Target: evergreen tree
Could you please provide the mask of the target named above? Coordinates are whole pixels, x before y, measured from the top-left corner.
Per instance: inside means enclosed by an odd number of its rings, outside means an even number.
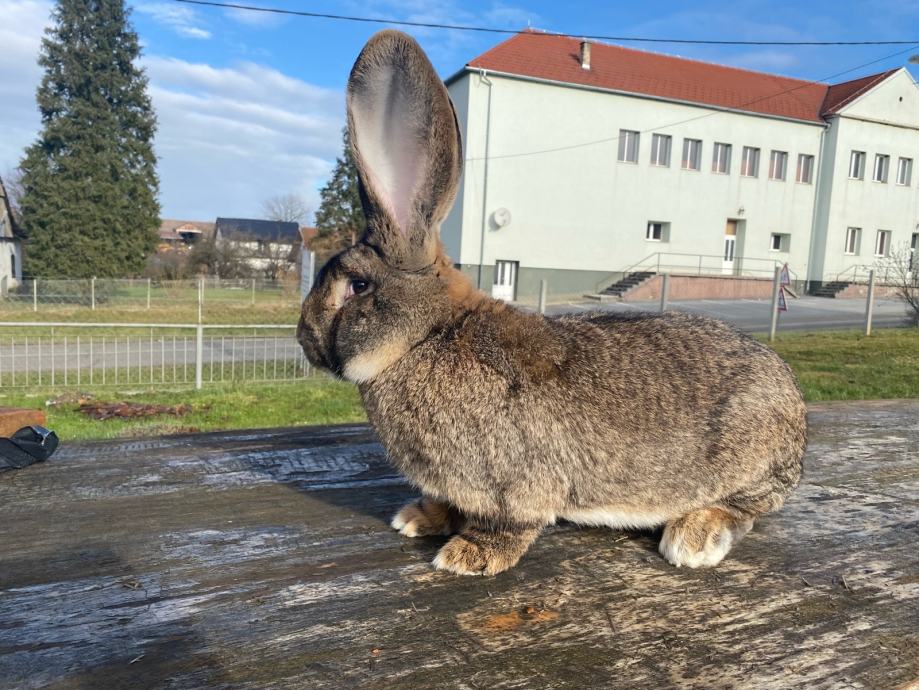
[[[159,210],[155,154],[151,147],[157,123],[147,91],[147,77],[134,63],[140,54],[139,39],[131,26],[123,0],[58,0],[38,59],[45,72],[36,96],[43,126],[38,138],[27,150],[21,164],[23,192],[21,211],[26,236],[26,268],[31,275],[78,278],[134,275],[142,272],[148,255],[155,249]]]
[[[352,156],[347,127],[343,131],[343,155],[337,159],[329,181],[320,191],[320,205],[315,215],[315,221],[320,237],[311,244],[324,249],[340,249],[348,246],[363,233],[366,223],[360,200],[357,170]]]

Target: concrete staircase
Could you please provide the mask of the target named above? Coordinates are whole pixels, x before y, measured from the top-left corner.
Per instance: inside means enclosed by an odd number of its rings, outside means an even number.
[[[831,298],[834,298],[853,283],[846,281],[832,281],[822,285],[812,293],[815,296]]]
[[[627,292],[640,285],[654,276],[654,272],[642,271],[628,274],[622,279],[616,283],[604,289],[600,294],[608,297],[617,298],[622,298]]]

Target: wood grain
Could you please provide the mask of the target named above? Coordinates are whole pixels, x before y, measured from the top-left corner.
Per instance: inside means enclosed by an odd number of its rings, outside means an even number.
[[[414,492],[389,468],[371,432],[363,425],[195,435],[64,447],[46,463],[0,475],[0,688],[758,688],[895,688],[919,680],[919,401],[814,406],[804,482],[781,512],[763,519],[720,567],[710,571],[675,570],[656,554],[656,535],[561,525],[546,531],[515,569],[493,578],[458,577],[433,571],[429,563],[443,539],[404,539],[387,528],[388,519]]]

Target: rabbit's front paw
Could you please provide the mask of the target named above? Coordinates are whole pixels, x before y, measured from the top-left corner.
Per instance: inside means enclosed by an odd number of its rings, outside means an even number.
[[[403,535],[409,537],[415,537],[435,535],[448,535],[456,531],[455,527],[456,519],[455,511],[447,504],[425,497],[404,506],[391,521],[392,528],[398,531]]]
[[[515,531],[490,531],[473,528],[468,528],[448,541],[441,549],[433,561],[433,565],[438,569],[445,570],[462,575],[495,575],[514,566],[519,560],[539,533],[539,529],[527,529]]]

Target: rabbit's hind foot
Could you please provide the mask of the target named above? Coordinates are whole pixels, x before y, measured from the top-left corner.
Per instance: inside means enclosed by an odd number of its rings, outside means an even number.
[[[685,566],[691,568],[712,567],[720,563],[730,550],[752,528],[753,520],[737,518],[718,508],[712,507],[691,512],[667,523],[658,549],[666,560],[677,567]]]
[[[461,526],[461,521],[458,511],[447,503],[437,501],[428,497],[423,497],[404,506],[393,518],[391,522],[391,527],[407,537],[416,537],[454,534]]]

